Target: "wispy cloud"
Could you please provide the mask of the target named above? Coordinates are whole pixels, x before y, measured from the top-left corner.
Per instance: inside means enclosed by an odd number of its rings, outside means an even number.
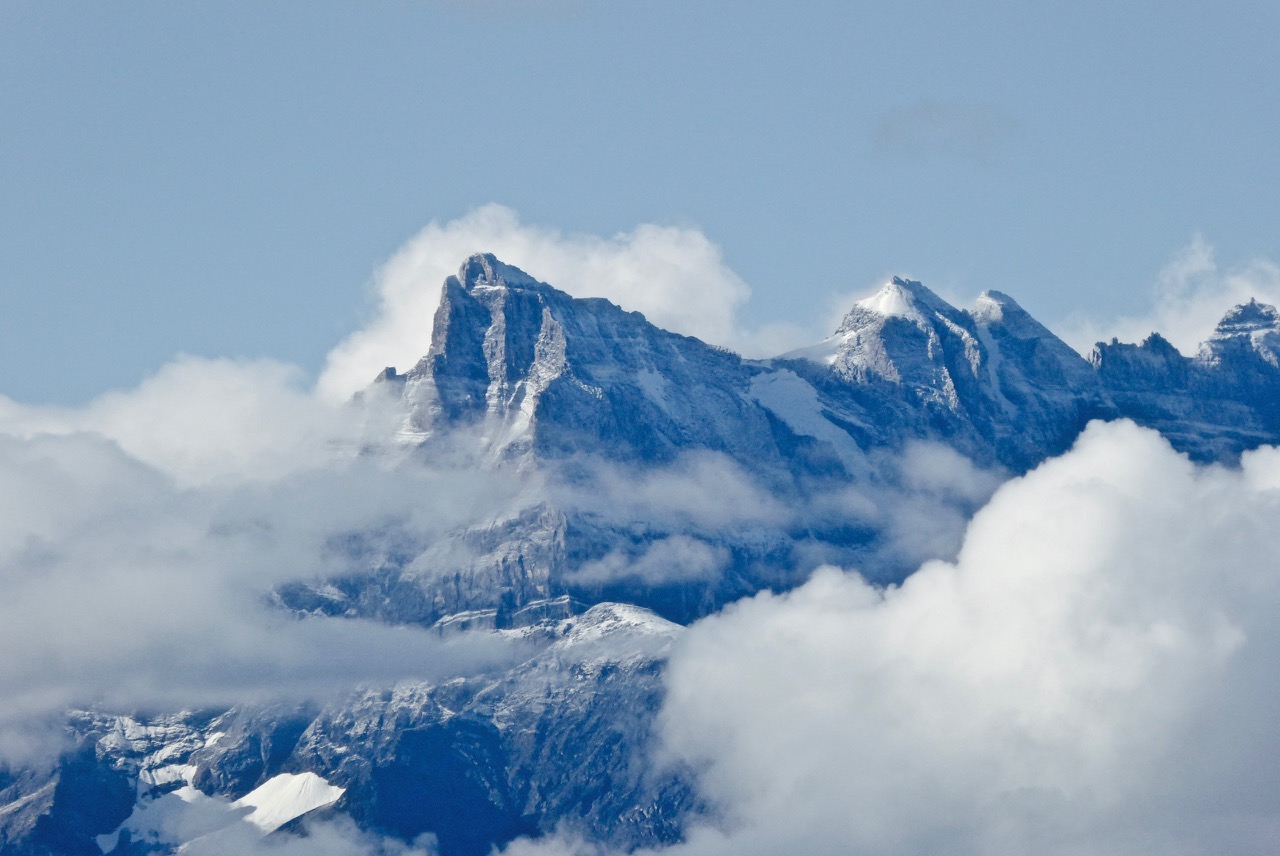
[[[889,111],[880,118],[871,134],[875,149],[886,156],[911,159],[942,157],[955,158],[985,165],[993,161],[1014,129],[1014,122],[1000,111],[990,106],[925,99],[914,104]]]
[[[1195,235],[1187,245],[1178,251],[1158,276],[1150,292],[1150,309],[1141,315],[1108,319],[1079,314],[1067,319],[1062,338],[1082,353],[1088,353],[1095,343],[1116,338],[1125,342],[1138,342],[1157,331],[1185,354],[1191,356],[1212,333],[1216,325],[1231,307],[1253,299],[1280,306],[1280,265],[1266,259],[1257,259],[1225,269],[1218,261],[1215,249],[1202,235]]]

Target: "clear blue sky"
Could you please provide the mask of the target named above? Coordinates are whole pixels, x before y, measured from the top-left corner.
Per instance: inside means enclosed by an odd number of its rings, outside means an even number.
[[[78,402],[111,387],[131,386],[176,353],[276,357],[316,371],[326,351],[366,316],[370,271],[421,226],[493,200],[513,207],[530,223],[604,235],[648,221],[697,226],[724,248],[727,261],[754,289],[746,320],[811,320],[825,296],[901,272],[961,294],[992,287],[1011,293],[1048,324],[1078,310],[1136,312],[1158,270],[1199,231],[1227,262],[1280,256],[1280,3],[749,2],[562,0],[121,3],[0,1],[0,393],[25,401]]]

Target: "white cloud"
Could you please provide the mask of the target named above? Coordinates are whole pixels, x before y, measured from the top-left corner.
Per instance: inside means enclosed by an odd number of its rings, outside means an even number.
[[[670,752],[702,768],[702,790],[723,812],[718,823],[697,829],[677,853],[948,853],[1007,854],[1270,853],[1280,829],[1280,679],[1273,666],[1280,653],[1280,531],[1280,451],[1269,449],[1246,455],[1242,471],[1194,467],[1152,432],[1119,423],[1091,425],[1072,452],[1003,487],[973,521],[956,564],[930,562],[899,588],[878,592],[856,576],[829,569],[789,596],[761,595],[693,626],[678,645],[670,669],[664,731]]]
[[[673,582],[714,579],[723,573],[731,558],[728,549],[685,535],[675,535],[657,540],[637,551],[614,550],[599,560],[586,563],[569,577],[572,582],[582,584],[598,583],[621,579],[635,579],[650,585],[659,585]]]
[[[558,230],[524,224],[512,209],[491,203],[447,223],[432,222],[407,243],[381,269],[374,279],[378,303],[374,319],[364,328],[348,337],[331,352],[317,388],[324,398],[341,401],[368,385],[382,368],[393,365],[404,371],[428,351],[434,314],[444,279],[453,274],[467,257],[478,252],[489,252],[535,277],[577,297],[605,297],[629,310],[641,311],[653,324],[718,344],[733,345],[740,337],[735,314],[749,296],[749,288],[724,262],[720,248],[696,229],[646,224],[608,238],[589,235],[566,235]]]
[[[434,856],[438,852],[433,836],[425,835],[410,844],[357,828],[353,821],[340,815],[332,819],[303,821],[298,831],[264,836],[259,828],[241,820],[247,809],[235,809],[226,799],[205,796],[196,792],[184,799],[175,794],[168,794],[149,802],[143,802],[125,824],[132,841],[154,845],[182,845],[181,852],[190,856],[339,856]]]
[[[376,407],[360,409],[324,403],[304,388],[304,377],[298,368],[269,360],[206,359],[181,355],[133,390],[108,392],[81,409],[27,406],[0,398],[0,435],[31,438],[44,434],[97,433],[112,440],[131,456],[162,471],[182,485],[267,481],[328,464],[337,452],[350,451],[379,414]]]
[[[183,488],[99,435],[0,437],[0,650],[14,654],[0,660],[0,746],[9,757],[43,751],[41,722],[74,706],[101,703],[110,709],[175,708],[329,696],[361,683],[388,683],[404,678],[430,679],[500,663],[522,654],[496,637],[460,637],[450,642],[423,630],[336,619],[299,620],[267,606],[266,595],[276,583],[341,571],[348,559],[333,549],[333,536],[392,524],[424,542],[520,502],[521,480],[402,465],[390,468],[378,459],[350,460],[266,484]]]
[[[1153,332],[1158,332],[1186,355],[1193,355],[1228,310],[1253,298],[1265,303],[1280,305],[1280,265],[1266,259],[1258,259],[1237,267],[1224,270],[1217,262],[1214,247],[1197,234],[1161,272],[1152,291],[1150,311],[1141,316],[1107,320],[1079,315],[1068,320],[1061,337],[1082,353],[1087,354],[1097,342],[1117,338],[1123,342],[1140,342]]]

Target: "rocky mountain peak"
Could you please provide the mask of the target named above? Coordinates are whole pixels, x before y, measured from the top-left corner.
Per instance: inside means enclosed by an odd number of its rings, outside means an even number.
[[[472,292],[478,287],[536,287],[540,284],[521,269],[504,263],[490,253],[478,253],[469,257],[461,266],[455,278],[458,285],[468,292]]]
[[[1248,303],[1238,305],[1227,312],[1217,326],[1211,337],[1202,346],[1196,358],[1207,366],[1221,366],[1260,359],[1272,368],[1280,368],[1280,314],[1274,306],[1251,299]]]
[[[872,296],[857,302],[842,323],[836,335],[843,334],[868,325],[877,323],[883,318],[904,318],[919,324],[928,324],[930,317],[939,312],[946,314],[955,313],[955,309],[920,282],[895,276]]]
[[[1240,304],[1228,311],[1215,328],[1215,337],[1237,335],[1280,328],[1280,314],[1274,306],[1258,302],[1252,298],[1247,304]]]
[[[987,324],[1003,322],[1007,324],[1019,322],[1023,319],[1031,319],[1030,314],[1011,297],[1004,293],[997,290],[985,290],[978,297],[970,314],[978,323]]]
[[[1123,343],[1114,338],[1109,342],[1098,342],[1088,358],[1104,386],[1114,391],[1181,390],[1188,384],[1189,361],[1169,341],[1159,334],[1153,332],[1139,344]]]

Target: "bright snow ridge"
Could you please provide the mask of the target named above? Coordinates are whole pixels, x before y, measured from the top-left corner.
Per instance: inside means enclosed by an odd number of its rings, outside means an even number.
[[[280,774],[269,780],[233,804],[232,808],[249,807],[255,809],[243,818],[261,829],[264,833],[270,832],[310,811],[330,805],[337,801],[346,790],[341,787],[330,785],[325,779],[312,772],[305,772],[300,774]]]

